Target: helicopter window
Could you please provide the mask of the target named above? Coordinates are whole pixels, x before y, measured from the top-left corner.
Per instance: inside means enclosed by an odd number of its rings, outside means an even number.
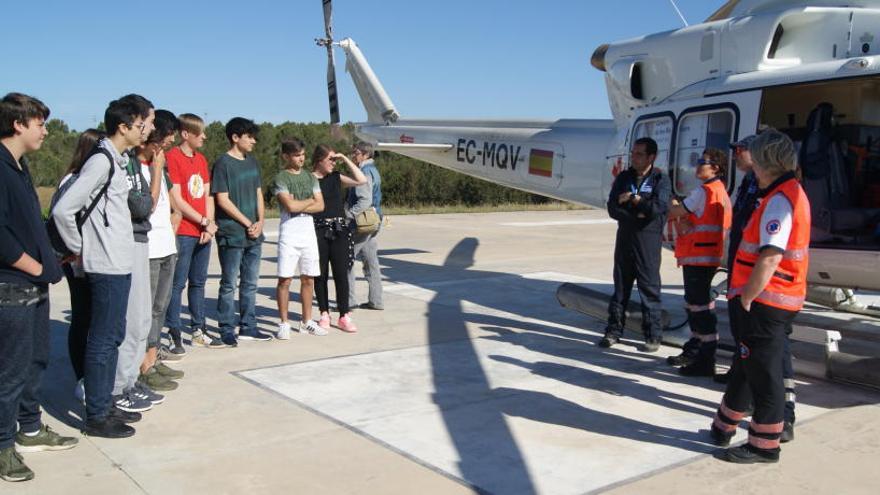
[[[668,170],[670,161],[669,159],[674,125],[674,120],[671,113],[671,114],[645,118],[637,122],[634,128],[633,137],[631,142],[635,142],[638,138],[649,137],[655,140],[658,146],[658,152],[655,161],[655,165],[663,169]]]
[[[674,183],[674,193],[681,196],[687,195],[699,182],[694,175],[697,162],[701,157],[704,149],[709,148],[717,148],[727,153],[729,143],[732,141],[735,121],[734,111],[727,109],[704,112],[687,114],[680,119],[677,133],[675,158],[676,162],[672,176]]]

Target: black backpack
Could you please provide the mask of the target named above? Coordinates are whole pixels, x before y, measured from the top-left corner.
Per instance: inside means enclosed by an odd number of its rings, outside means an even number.
[[[46,221],[46,227],[51,245],[56,254],[60,258],[64,258],[74,254],[67,246],[63,240],[58,230],[57,226],[53,217],[52,212],[57,202],[79,177],[79,172],[73,174],[69,179],[56,190],[51,199],[48,219]],[[82,227],[97,206],[100,200],[105,197],[110,186],[114,174],[115,164],[115,160],[108,150],[97,145],[88,156],[86,161],[96,154],[100,153],[106,156],[110,162],[110,168],[107,180],[98,193],[88,206],[79,211],[76,215],[76,223],[78,231],[82,233]],[[105,215],[105,226],[109,225]]]

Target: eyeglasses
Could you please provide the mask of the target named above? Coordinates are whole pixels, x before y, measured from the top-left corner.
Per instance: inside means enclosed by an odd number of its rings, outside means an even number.
[[[143,132],[145,128],[146,124],[147,123],[142,121],[140,124],[133,125],[129,125],[127,126],[131,129],[135,129],[136,128],[141,132]]]
[[[697,160],[697,164],[698,166],[707,165],[714,165],[714,163],[710,160],[702,159],[702,158]]]

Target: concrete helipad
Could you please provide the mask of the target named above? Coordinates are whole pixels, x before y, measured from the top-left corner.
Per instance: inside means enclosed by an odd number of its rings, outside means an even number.
[[[608,283],[614,228],[602,211],[394,216],[380,237],[386,311],[357,311],[358,335],[333,332],[328,337],[294,336],[293,340],[242,344],[236,349],[192,349],[178,367],[188,373],[165,403],[146,414],[134,438],[122,440],[80,438],[80,445],[71,451],[25,455],[38,477],[25,484],[0,483],[0,493],[420,493],[574,494],[611,491],[617,493],[875,493],[880,480],[875,461],[880,457],[880,392],[800,377],[797,438],[784,446],[781,463],[771,466],[732,466],[714,459],[705,431],[723,389],[706,379],[682,379],[664,364],[671,347],[655,355],[640,354],[630,342],[605,352],[594,345],[604,324],[558,306],[554,293],[560,282]],[[52,362],[44,383],[48,424],[72,435],[83,408],[72,399],[73,380],[65,350],[69,299],[63,284],[53,289]],[[278,321],[274,303],[275,238],[264,247],[257,315],[262,328],[273,332]],[[682,283],[670,254],[664,258],[663,281],[674,289]],[[214,254],[207,293],[209,312],[215,307],[219,268]],[[359,279],[359,294],[365,294],[365,282]]]

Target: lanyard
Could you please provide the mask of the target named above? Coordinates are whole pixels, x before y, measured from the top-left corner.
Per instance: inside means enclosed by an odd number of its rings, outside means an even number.
[[[638,195],[644,191],[644,186],[649,180],[652,175],[653,169],[652,165],[652,170],[647,174],[637,188],[634,182],[630,184],[630,192],[634,195]],[[637,181],[637,177],[633,179]]]

